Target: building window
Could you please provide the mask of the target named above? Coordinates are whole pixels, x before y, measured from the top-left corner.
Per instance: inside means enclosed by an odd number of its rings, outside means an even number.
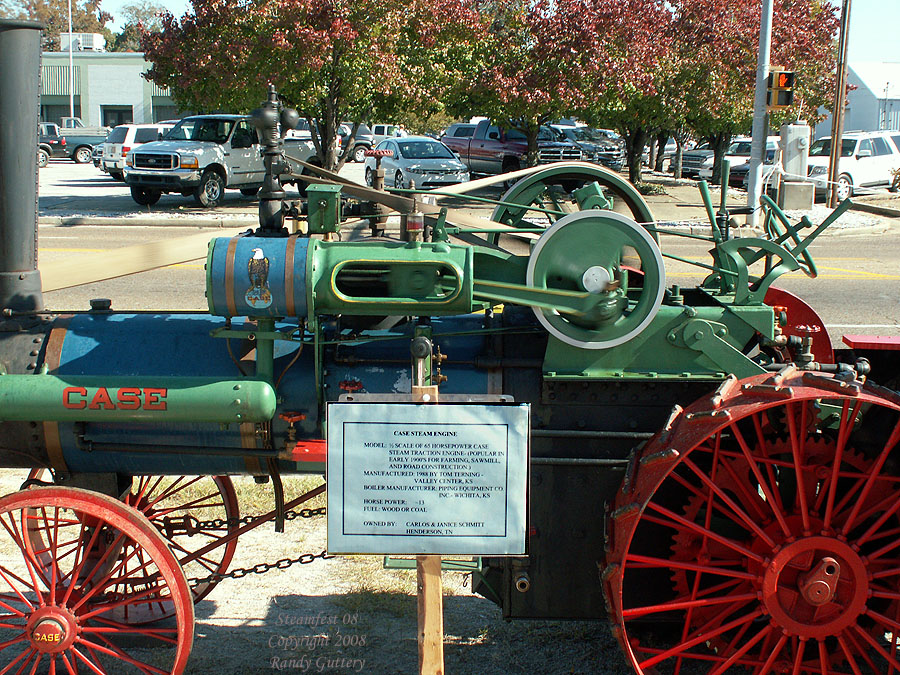
[[[179,119],[180,115],[179,116],[177,107],[173,105],[153,105],[153,121],[158,122],[175,119]]]
[[[101,106],[101,113],[103,126],[113,127],[122,124],[126,124],[133,123],[133,110],[131,106]]]
[[[42,103],[40,111],[40,121],[61,124],[61,118],[70,116],[70,108],[68,100],[63,104]],[[81,117],[81,112],[80,103],[76,95],[74,107],[74,116]]]

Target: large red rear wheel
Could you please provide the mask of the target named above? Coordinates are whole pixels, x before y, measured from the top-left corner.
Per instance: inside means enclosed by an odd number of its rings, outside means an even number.
[[[670,424],[639,453],[614,506],[604,586],[622,647],[638,673],[754,673],[877,675],[900,672],[900,484],[900,395],[846,379],[790,369],[782,374],[727,381],[715,395],[674,414]]]
[[[17,492],[0,499],[0,526],[8,537],[0,555],[0,660],[6,668],[1,672],[120,673],[182,673],[193,641],[194,614],[190,590],[178,562],[159,533],[144,516],[111,497],[75,488],[47,487]],[[122,620],[125,616],[142,612],[144,606],[171,605],[174,626],[137,627]]]

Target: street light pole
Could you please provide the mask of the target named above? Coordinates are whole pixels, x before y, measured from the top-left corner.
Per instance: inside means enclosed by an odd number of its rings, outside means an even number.
[[[72,9],[72,4],[71,0],[68,0],[68,18],[69,40],[68,50],[69,52],[69,91],[70,113],[70,117],[74,117],[74,80],[73,57]]]
[[[839,169],[839,163],[841,154],[846,96],[846,81],[849,19],[851,4],[851,0],[843,0],[838,51],[837,77],[832,115],[832,143],[829,162],[828,179],[826,190],[828,208],[835,208],[838,202],[837,195],[837,181],[840,174]]]
[[[747,217],[747,225],[754,226],[757,221],[757,210],[762,190],[762,170],[765,153],[767,129],[767,115],[766,96],[772,33],[773,11],[772,0],[762,0],[761,19],[755,90],[751,153],[748,171],[748,188],[747,205],[751,210]],[[723,192],[728,187],[723,185]]]

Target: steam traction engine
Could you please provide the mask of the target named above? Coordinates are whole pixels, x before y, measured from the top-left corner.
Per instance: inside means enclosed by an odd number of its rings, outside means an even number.
[[[0,552],[0,650],[16,671],[181,672],[188,658],[193,634],[193,602],[209,593],[230,561],[237,535],[322,492],[323,487],[284,503],[278,476],[292,472],[324,473],[324,404],[347,392],[408,393],[411,339],[429,339],[424,378],[450,394],[505,394],[532,404],[528,556],[484,559],[473,583],[510,618],[607,618],[638,673],[885,673],[899,667],[895,634],[900,625],[900,502],[897,498],[900,396],[867,380],[869,365],[858,352],[835,353],[813,309],[771,284],[785,272],[817,273],[808,246],[849,204],[821,224],[791,223],[770,201],[765,204],[766,237],[734,239],[712,209],[708,277],[695,289],[668,285],[654,219],[639,193],[615,174],[580,162],[527,171],[498,204],[489,222],[328,176],[310,178],[306,233],[288,231],[284,221],[298,210],[285,201],[279,178],[289,172],[277,131],[296,119],[273,95],[255,114],[269,166],[257,231],[209,242],[207,264],[208,313],[116,313],[100,302],[89,311],[54,315],[44,310],[35,252],[35,131],[33,102],[37,102],[38,32],[35,24],[0,22],[0,119],[2,263],[0,277],[0,464],[34,469],[24,489],[0,498],[0,520],[7,539]],[[403,236],[338,241],[352,226],[340,218],[343,194],[403,213]],[[249,525],[240,524],[229,474],[271,475],[280,508]],[[135,634],[156,645],[152,666],[132,647]],[[199,526],[213,507],[229,525],[221,532]],[[183,569],[211,573],[189,586]],[[424,211],[430,231],[418,230],[416,211]],[[524,238],[520,253],[497,244]]]

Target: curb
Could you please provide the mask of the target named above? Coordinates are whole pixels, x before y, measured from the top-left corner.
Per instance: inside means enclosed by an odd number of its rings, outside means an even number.
[[[187,215],[174,218],[169,217],[165,218],[114,216],[72,216],[68,217],[42,216],[38,218],[38,225],[43,226],[65,227],[70,226],[170,226],[205,228],[231,228],[247,226],[256,226],[259,218],[254,214],[253,216],[230,218],[192,217]]]
[[[900,209],[899,209],[858,202],[854,202],[850,210],[855,210],[892,218],[900,218]]]

